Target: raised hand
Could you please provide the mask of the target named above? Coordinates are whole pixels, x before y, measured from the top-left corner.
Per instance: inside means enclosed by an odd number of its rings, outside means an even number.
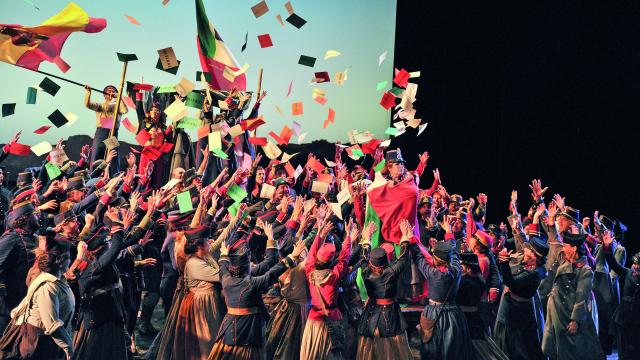
[[[610,231],[605,231],[603,235],[603,243],[606,247],[610,247],[614,240],[614,238],[611,233]]]
[[[448,216],[441,222],[441,226],[443,230],[445,230],[446,233],[452,233],[452,226],[456,219],[452,216]]]
[[[136,263],[138,265],[142,267],[145,267],[154,266],[157,264],[157,260],[154,258],[146,258]]]
[[[429,153],[426,151],[425,151],[420,155],[419,159],[422,164],[426,165],[429,158]]]
[[[402,240],[408,240],[413,237],[414,225],[413,227],[407,219],[402,219],[400,222],[400,228],[402,235]]]
[[[298,258],[303,251],[307,249],[306,248],[304,241],[300,240],[298,241],[297,241],[291,253],[294,258]]]
[[[557,205],[555,201],[551,201],[549,204],[548,209],[548,216],[552,221],[556,219],[555,218],[559,210]]]
[[[347,229],[349,237],[352,241],[354,241],[358,238],[360,231],[359,233],[358,225],[354,222],[352,218],[350,218],[347,224]]]
[[[140,246],[144,246],[154,240],[150,237],[154,234],[153,233],[151,230],[147,230],[144,235],[138,242],[138,243]]]
[[[559,194],[555,194],[553,198],[553,200],[556,204],[561,210],[564,210],[565,206],[565,198],[560,196]]]
[[[364,228],[362,232],[362,238],[363,242],[368,243],[370,244],[371,236],[377,231],[377,227],[375,223],[373,222],[369,222]]]
[[[80,154],[80,158],[86,162],[88,162],[90,154],[92,149],[90,145],[86,144],[84,146],[83,144]]]
[[[488,198],[486,194],[482,193],[479,193],[478,197],[477,195],[478,205],[482,207],[486,207]]]
[[[64,149],[65,146],[62,144],[63,140],[63,138],[62,138],[58,139],[58,140],[56,144],[56,147],[54,148],[59,149]]]
[[[82,259],[85,258],[85,254],[87,253],[88,245],[83,241],[79,241],[77,247],[77,257],[78,259]]]
[[[537,224],[539,219],[543,215],[546,208],[544,204],[545,203],[542,203],[538,205],[534,214],[533,217],[534,224]]]
[[[501,262],[507,262],[511,259],[509,259],[512,252],[513,251],[507,251],[507,249],[505,248],[503,249],[502,249],[498,255],[498,261]]]
[[[18,142],[22,133],[22,130],[20,130],[12,137],[8,144],[10,146]]]
[[[268,240],[274,240],[273,231],[273,225],[269,223],[264,223],[263,226],[265,235],[267,236]]]
[[[41,211],[53,210],[57,208],[58,206],[58,204],[56,200],[51,200],[44,203],[42,204],[37,207],[38,210]]]
[[[293,211],[291,217],[292,220],[297,221],[301,212],[303,209],[304,202],[305,198],[302,196],[297,196],[295,200]]]
[[[117,155],[117,153],[115,149],[113,149],[108,151],[106,156],[105,161],[107,164],[111,163],[111,162]]]
[[[441,179],[439,171],[439,169],[435,168],[437,169],[433,170],[433,174],[435,181],[436,179],[438,183],[441,183]]]
[[[129,204],[131,209],[136,209],[138,205],[141,198],[141,195],[139,191],[134,191],[131,195],[129,200]]]
[[[542,180],[536,179],[538,180],[534,179],[529,187],[532,191],[532,196],[534,201],[538,201],[541,200],[544,194],[548,189],[548,187],[542,188],[541,181]]]
[[[105,214],[105,216],[113,222],[115,223],[119,223],[122,221],[120,221],[118,212],[117,208],[109,206]]]
[[[229,254],[229,250],[227,245],[225,241],[223,241],[220,248],[220,254],[221,256],[225,256]]]
[[[126,158],[127,163],[129,168],[131,168],[135,166],[137,161],[136,157],[134,153],[130,151],[127,155]]]
[[[322,229],[321,229],[319,234],[322,239],[326,239],[327,235],[333,230],[334,226],[332,222],[327,222],[327,223],[323,225]]]
[[[126,231],[130,228],[133,223],[133,220],[135,216],[135,212],[130,210],[123,213],[122,223],[124,227],[125,231]]]

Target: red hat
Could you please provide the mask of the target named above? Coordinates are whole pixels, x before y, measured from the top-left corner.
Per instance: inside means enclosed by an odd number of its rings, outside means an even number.
[[[477,230],[474,234],[473,236],[483,245],[488,248],[492,248],[494,243],[494,238],[486,232],[482,230]]]
[[[327,263],[333,260],[336,250],[336,246],[332,243],[325,243],[320,248],[317,253],[317,260],[322,263]]]

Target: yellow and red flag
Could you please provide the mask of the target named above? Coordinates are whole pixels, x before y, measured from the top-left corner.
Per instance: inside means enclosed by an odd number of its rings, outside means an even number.
[[[106,20],[102,18],[91,18],[84,10],[74,3],[69,3],[62,11],[37,26],[30,27],[14,24],[0,24],[0,61],[6,62],[33,70],[37,70],[41,62],[45,61],[54,62],[64,73],[69,69],[69,65],[59,56],[67,37],[73,32],[82,31],[88,33],[94,33],[102,31],[106,26]]]

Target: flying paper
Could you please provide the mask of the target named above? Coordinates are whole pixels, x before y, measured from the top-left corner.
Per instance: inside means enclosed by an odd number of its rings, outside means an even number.
[[[60,88],[60,86],[47,77],[45,77],[38,86],[41,89],[52,96],[56,95]]]
[[[387,54],[387,51],[384,51],[379,57],[379,64],[378,64],[379,66],[383,63],[386,58]]]
[[[30,146],[18,143],[13,143],[9,148],[9,153],[13,155],[22,156],[28,156],[30,151]]]
[[[182,181],[179,179],[172,178],[164,185],[160,188],[164,190],[172,188],[176,185]]]
[[[380,105],[386,110],[388,110],[395,106],[395,101],[396,97],[392,94],[388,92],[385,92],[380,102]]]
[[[426,124],[423,124],[418,127],[418,131],[417,136],[419,136],[426,128],[428,124],[429,123],[424,123]]]
[[[33,87],[28,87],[27,95],[26,104],[36,104],[37,93],[37,89]]]
[[[48,119],[58,128],[59,128],[64,125],[69,121],[59,110],[55,110],[52,114],[49,115]]]
[[[340,72],[336,72],[334,76],[334,83],[335,83],[340,86],[343,86],[345,81],[347,78],[347,74],[346,72],[342,72],[338,71]]]
[[[327,50],[324,56],[324,60],[326,60],[330,58],[336,57],[340,55],[341,55],[341,53],[335,50]]]
[[[328,192],[329,184],[324,182],[317,181],[313,181],[311,191],[314,192],[325,194]]]
[[[260,198],[268,199],[272,199],[273,195],[275,191],[275,187],[269,184],[265,183],[263,183],[261,187]]]
[[[15,113],[15,109],[16,105],[15,103],[8,103],[2,105],[2,117],[4,117],[12,115]]]
[[[103,141],[108,151],[109,150],[114,149],[118,147],[119,145],[119,143],[116,137],[114,136],[112,136],[104,140]]]
[[[406,87],[410,76],[408,72],[404,69],[401,69],[396,75],[393,80],[394,83],[401,87]]]
[[[298,63],[298,64],[310,67],[314,67],[316,60],[316,58],[307,56],[305,55],[300,55],[300,57]]]
[[[296,103],[292,103],[292,115],[297,116],[302,115],[303,113],[303,103],[301,102],[294,102]]]
[[[293,131],[296,136],[300,136],[301,126],[301,124],[296,121],[293,121],[292,125]]]
[[[303,142],[306,137],[308,133],[309,132],[306,132],[298,136],[298,138],[297,143],[300,144]]]
[[[126,14],[125,15],[125,16],[129,22],[133,23],[132,24],[140,26],[141,24],[133,17]]]
[[[276,14],[276,18],[277,20],[284,29],[285,25],[283,21],[282,17],[279,13],[277,16]]]
[[[262,148],[265,154],[269,159],[273,160],[277,158],[282,154],[282,150],[279,149],[276,145],[269,141],[266,145],[267,146],[263,146]]]
[[[284,4],[284,6],[289,14],[292,15],[294,12],[294,10],[290,1],[288,1],[288,2]]]
[[[164,110],[164,112],[171,120],[176,121],[180,120],[180,119],[186,115],[187,108],[183,102],[177,99],[173,102],[173,103]]]
[[[189,191],[185,191],[177,195],[177,199],[180,213],[184,213],[193,210],[193,205],[191,199],[191,195]]]
[[[293,13],[285,20],[295,27],[299,29],[306,24],[307,21],[302,18],[296,14],[294,13]]]
[[[246,48],[248,41],[248,31],[245,35],[245,41],[241,48],[241,52],[243,52]]]
[[[258,18],[265,14],[265,13],[269,11],[269,9],[266,3],[267,2],[263,0],[257,4],[252,7],[251,8],[252,11],[255,17]]]
[[[315,75],[315,82],[317,83],[330,82],[330,78],[328,72],[315,72],[314,77]]]
[[[299,153],[295,153],[290,155],[285,152],[283,152],[281,160],[282,163],[286,163],[292,158]]]
[[[73,125],[79,118],[78,116],[71,112],[68,112],[65,116],[68,121],[68,125]]]
[[[147,129],[141,129],[135,137],[135,140],[142,146],[144,146],[151,137],[151,136],[148,131],[145,130]]]
[[[165,70],[176,67],[178,66],[178,62],[173,49],[172,47],[168,47],[170,48],[166,48],[158,50],[156,51],[158,52],[162,67]]]
[[[266,146],[267,144],[267,138],[265,137],[249,137],[248,140],[250,144],[261,146]]]
[[[322,105],[326,104],[327,100],[327,98],[323,96],[316,96],[314,99],[314,100]]]
[[[34,133],[37,134],[43,134],[52,127],[50,126],[41,126],[41,127],[35,130]]]
[[[258,40],[261,47],[261,48],[265,48],[273,46],[273,44],[271,38],[269,34],[258,35]]]
[[[221,138],[221,134],[219,131],[215,131],[209,134],[208,135],[208,142],[210,151],[212,151],[215,149],[221,149],[222,147]]]
[[[31,147],[31,151],[37,156],[41,156],[48,153],[53,149],[50,143],[46,141],[44,141]]]
[[[386,81],[379,82],[376,86],[376,91],[378,91],[384,89],[387,85],[388,81],[384,80]]]
[[[286,95],[287,97],[291,94],[293,81],[292,79],[291,81],[288,88],[287,95]]]
[[[123,126],[130,132],[134,134],[137,132],[137,126],[133,125],[128,118],[124,118],[122,122]]]
[[[248,63],[246,63],[238,70],[233,72],[233,75],[237,77],[243,74],[247,71],[250,66]]]
[[[195,84],[183,77],[179,83],[175,85],[175,89],[178,94],[182,97],[184,97],[188,94],[195,88]]]

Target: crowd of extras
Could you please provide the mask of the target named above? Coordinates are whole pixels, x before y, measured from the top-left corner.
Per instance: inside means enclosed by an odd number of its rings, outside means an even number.
[[[283,164],[257,155],[246,169],[240,165],[223,167],[215,177],[204,176],[201,164],[191,169],[174,168],[161,183],[172,186],[153,186],[153,161],[140,172],[135,152],[122,157],[124,172],[109,171],[116,152],[108,151],[106,160],[88,161],[91,150],[87,144],[76,161],[68,160],[55,180],[42,167],[19,173],[14,188],[4,187],[5,169],[0,171],[1,226],[0,255],[0,357],[6,359],[128,359],[137,352],[135,334],[155,337],[145,357],[155,359],[412,359],[411,344],[418,343],[421,359],[603,359],[616,348],[620,359],[637,359],[640,352],[640,253],[628,258],[624,246],[625,226],[617,219],[599,214],[584,218],[560,195],[549,196],[539,180],[534,180],[526,197],[512,191],[510,204],[495,204],[511,214],[502,222],[491,224],[486,221],[490,208],[486,194],[465,198],[446,189],[436,168],[429,189],[419,189],[429,155],[422,154],[417,171],[407,170],[400,150],[376,150],[370,169],[358,164],[348,166],[341,158],[342,147],[336,147],[335,165],[322,171],[333,175],[327,193],[311,191],[318,174],[309,166],[296,178],[289,176]],[[405,219],[382,213],[392,206],[367,199],[372,183],[392,195],[399,187],[415,189],[415,200],[399,199],[415,216]],[[150,322],[156,306],[164,313],[163,327],[156,330]],[[192,209],[186,211],[177,194],[189,193]],[[227,191],[233,187],[247,190],[242,200]],[[346,188],[350,199],[329,207]],[[6,158],[16,137],[0,151],[0,162]],[[276,188],[267,198],[261,190],[266,183]],[[384,238],[389,231],[398,235],[396,241]],[[385,222],[393,221],[393,228],[384,233]]]

